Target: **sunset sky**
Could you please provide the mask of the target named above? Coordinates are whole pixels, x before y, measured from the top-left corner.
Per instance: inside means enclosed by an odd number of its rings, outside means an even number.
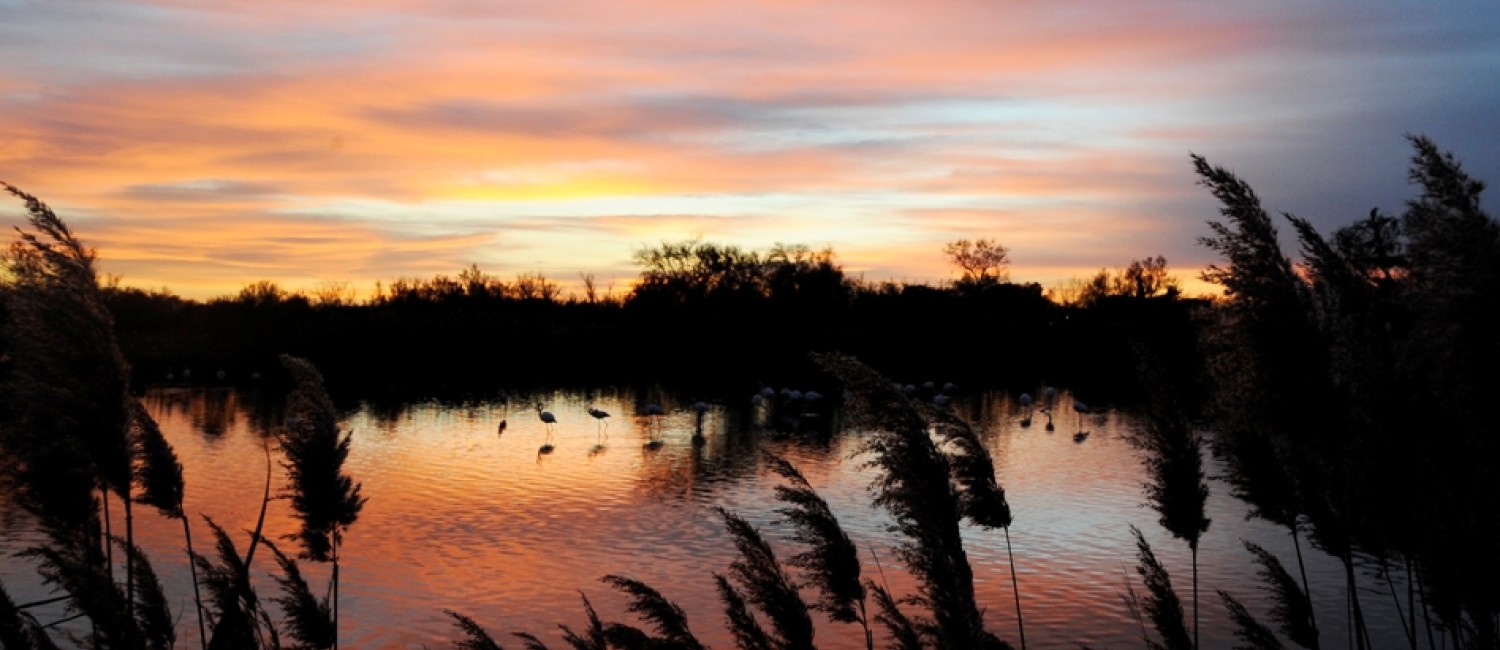
[[[1287,210],[1330,230],[1379,208],[1397,214],[1413,192],[1406,179],[1409,132],[1429,135],[1479,178],[1500,183],[1500,5],[1490,2],[940,1],[936,2],[436,1],[146,1],[0,0],[0,178],[48,202],[126,283],[206,299],[264,278],[295,290],[344,279],[367,293],[376,280],[456,272],[471,263],[505,278],[533,271],[570,284],[584,271],[622,287],[636,275],[632,250],[688,236],[756,248],[782,242],[834,247],[847,271],[869,278],[937,282],[949,278],[943,242],[989,236],[1011,248],[1013,279],[1048,284],[1159,253],[1186,278],[1212,259],[1196,242],[1217,208],[1191,172],[1191,151],[1250,180],[1271,210]],[[0,217],[9,226],[20,219],[19,203],[6,197]]]

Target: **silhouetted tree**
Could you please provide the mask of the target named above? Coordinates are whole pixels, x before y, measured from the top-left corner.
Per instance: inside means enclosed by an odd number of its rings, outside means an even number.
[[[946,244],[943,250],[950,262],[960,271],[961,277],[955,283],[955,287],[967,290],[979,289],[1008,281],[1009,250],[994,239],[975,239],[977,240],[962,239]]]

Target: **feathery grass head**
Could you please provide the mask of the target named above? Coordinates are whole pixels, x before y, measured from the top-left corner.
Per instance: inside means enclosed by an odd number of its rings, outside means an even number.
[[[736,640],[736,646],[741,650],[775,650],[776,646],[770,636],[760,624],[746,602],[743,594],[723,574],[714,573],[715,584],[725,609],[727,627]]]
[[[1147,591],[1140,601],[1141,608],[1151,620],[1163,640],[1163,644],[1151,643],[1152,648],[1164,650],[1191,650],[1193,646],[1192,635],[1188,632],[1181,603],[1172,586],[1168,572],[1156,558],[1150,546],[1138,528],[1131,526],[1130,530],[1136,541],[1138,562],[1136,570],[1144,582]]]
[[[1201,536],[1209,527],[1210,520],[1204,512],[1209,491],[1202,463],[1202,439],[1192,427],[1175,393],[1174,388],[1160,371],[1159,366],[1143,348],[1137,348],[1137,354],[1141,359],[1142,384],[1146,392],[1146,423],[1126,439],[1132,446],[1145,453],[1145,462],[1150,480],[1144,487],[1148,500],[1160,516],[1159,523],[1176,537],[1187,542],[1195,550]]]
[[[896,553],[919,584],[920,602],[932,612],[933,620],[923,630],[940,647],[982,648],[1003,645],[983,628],[983,618],[975,598],[972,573],[960,534],[960,521],[964,513],[964,496],[952,486],[952,460],[939,450],[929,432],[929,423],[908,398],[893,387],[892,383],[850,356],[828,354],[813,356],[817,363],[840,380],[850,395],[849,404],[857,420],[870,429],[861,451],[871,458],[866,464],[880,473],[871,486],[876,504],[886,508],[895,520],[894,530],[906,538]]]
[[[1235,650],[1283,650],[1284,646],[1272,630],[1261,623],[1238,601],[1225,591],[1219,589],[1218,593],[1236,626],[1234,632],[1240,643],[1235,645]]]
[[[862,581],[857,547],[843,530],[826,502],[815,491],[795,466],[774,454],[766,453],[765,457],[773,470],[791,484],[775,487],[776,497],[786,505],[776,511],[795,526],[794,539],[808,545],[809,549],[791,557],[787,563],[806,572],[810,583],[820,591],[820,598],[815,607],[827,613],[835,621],[850,623],[859,621],[860,615],[856,608],[864,601],[866,594]]]
[[[27,549],[20,554],[35,560],[44,583],[54,586],[69,596],[67,611],[87,616],[99,638],[100,647],[138,647],[143,641],[140,630],[127,608],[127,598],[120,585],[114,581],[104,563],[98,560],[97,538],[80,537],[70,545],[55,542],[47,545]]]
[[[136,460],[134,467],[135,480],[141,489],[136,501],[153,507],[169,518],[180,519],[184,517],[183,506],[184,488],[183,469],[172,447],[165,439],[156,423],[137,398],[130,401],[131,432]]]
[[[47,635],[46,631],[32,615],[19,609],[4,587],[0,582],[0,648],[23,650],[55,650],[57,647]]]
[[[356,521],[365,501],[360,495],[360,486],[342,471],[349,452],[352,434],[340,435],[335,407],[323,387],[321,376],[310,362],[283,354],[281,363],[292,375],[297,386],[287,399],[286,426],[279,431],[279,440],[287,459],[288,484],[293,508],[303,525],[295,536],[303,547],[302,557],[316,561],[330,561],[336,551],[337,537]]]
[[[504,650],[490,635],[486,630],[471,618],[452,610],[445,609],[444,613],[453,619],[456,626],[466,635],[461,639],[454,641],[452,647],[456,650]]]
[[[893,643],[891,647],[897,650],[924,650],[922,636],[918,626],[901,611],[898,603],[885,588],[872,582],[869,587],[877,605],[876,621],[885,627]]]
[[[1261,546],[1245,540],[1245,547],[1254,555],[1259,566],[1257,573],[1263,583],[1262,587],[1272,602],[1270,617],[1283,634],[1299,645],[1310,648],[1318,646],[1318,635],[1310,596],[1302,590],[1298,583],[1275,556]]]
[[[298,643],[293,650],[319,650],[333,647],[337,636],[329,600],[325,598],[319,599],[312,593],[295,560],[287,556],[272,541],[263,539],[263,543],[271,550],[283,574],[274,577],[281,591],[280,595],[272,599],[281,607],[290,637]]]
[[[250,581],[249,567],[239,554],[232,539],[217,523],[205,515],[204,519],[214,533],[217,562],[201,555],[193,557],[202,585],[209,594],[204,608],[212,615],[209,650],[234,650],[259,648],[263,625],[259,600]]]
[[[134,613],[141,637],[149,650],[170,650],[175,644],[175,620],[172,615],[162,586],[149,560],[139,546],[128,543],[124,538],[113,536],[112,541],[131,556],[131,560],[128,564],[133,574],[132,587],[134,591],[132,595],[136,603]]]
[[[747,600],[765,614],[775,632],[772,642],[778,650],[813,649],[814,628],[808,609],[791,577],[783,570],[768,542],[744,519],[720,507],[720,513],[739,553],[739,557],[731,564],[729,572],[743,591]]]
[[[698,641],[689,628],[685,612],[676,604],[668,600],[656,590],[642,582],[616,575],[606,575],[600,580],[631,597],[627,610],[640,616],[652,624],[657,633],[668,646],[685,650],[705,650],[704,646]]]
[[[972,426],[949,410],[935,407],[924,402],[921,406],[922,411],[930,420],[944,444],[951,447],[947,454],[953,478],[959,490],[962,515],[973,523],[989,528],[1008,528],[1012,522],[1012,514],[1003,488],[999,485],[992,456],[979,439]]]
[[[570,645],[574,650],[608,650],[604,626],[586,595],[580,593],[588,620],[589,624],[582,635],[576,633],[570,628],[565,625],[558,625],[564,634],[564,641]]]
[[[8,360],[1,397],[7,417],[0,425],[0,457],[22,496],[21,504],[42,518],[44,525],[88,527],[87,499],[79,494],[99,485],[129,499],[131,466],[127,411],[129,370],[115,338],[113,322],[98,285],[93,252],[82,245],[57,215],[40,200],[2,182],[0,187],[25,202],[30,230],[19,230],[20,239],[3,255],[4,336]]]
[[[548,650],[548,646],[537,637],[527,632],[512,632],[512,635],[522,640],[523,650]]]

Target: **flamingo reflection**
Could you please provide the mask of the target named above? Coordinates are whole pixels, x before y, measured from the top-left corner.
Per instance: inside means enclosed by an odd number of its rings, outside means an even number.
[[[705,415],[709,409],[709,405],[705,402],[700,401],[693,403],[692,408],[696,414],[696,422],[695,431],[691,441],[694,446],[700,446],[706,443],[706,439],[703,434],[703,427]]]

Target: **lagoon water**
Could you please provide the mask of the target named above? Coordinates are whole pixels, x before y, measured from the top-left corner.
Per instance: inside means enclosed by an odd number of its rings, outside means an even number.
[[[715,402],[704,418],[705,445],[693,445],[695,397],[624,388],[527,394],[556,415],[551,454],[538,454],[548,430],[521,398],[358,405],[345,414],[344,428],[354,433],[347,471],[361,484],[368,503],[345,540],[340,601],[343,648],[442,648],[458,635],[444,608],[471,615],[504,645],[520,645],[508,632],[528,631],[561,648],[560,623],[579,630],[587,624],[581,598],[586,595],[603,618],[645,626],[626,611],[624,599],[598,580],[607,573],[642,579],[685,608],[694,633],[714,648],[732,648],[711,578],[726,571],[735,554],[717,508],[734,511],[761,529],[783,560],[801,550],[777,519],[774,487],[780,480],[763,465],[761,449],[791,460],[826,500],[862,550],[866,577],[885,581],[897,595],[912,591],[893,554],[888,515],[871,505],[867,487],[875,475],[859,455],[861,432],[846,429],[836,407],[818,408],[792,432],[745,398]],[[1141,495],[1144,472],[1137,454],[1121,439],[1137,424],[1130,414],[1108,409],[1077,418],[1067,392],[1059,396],[1056,433],[1045,432],[1043,414],[1025,429],[1015,394],[959,394],[952,407],[975,424],[993,455],[1014,514],[1012,540],[1029,648],[1142,647],[1142,629],[1121,600],[1127,580],[1137,584],[1131,524],[1145,533],[1185,602],[1192,598],[1188,547],[1165,533]],[[185,467],[188,513],[210,516],[245,543],[258,515],[278,397],[225,389],[157,388],[145,400]],[[1295,573],[1293,542],[1284,530],[1246,517],[1246,510],[1217,479],[1210,484],[1209,526],[1199,557],[1203,647],[1228,647],[1234,640],[1217,589],[1231,592],[1268,623],[1268,608],[1243,538],[1268,547]],[[964,535],[988,629],[1020,647],[1003,532],[969,527]],[[197,647],[180,524],[137,507],[137,535],[165,581],[179,624],[179,647]],[[1342,568],[1302,540],[1325,647],[1343,646],[1347,630]],[[0,579],[20,602],[48,596],[26,560],[10,554],[36,540],[26,520],[0,499]],[[1360,597],[1379,648],[1404,647],[1389,589],[1372,562],[1360,566]],[[863,648],[858,628],[817,618],[817,645],[825,649]],[[296,529],[287,500],[271,501],[265,534],[277,539]],[[269,556],[257,555],[255,562],[263,599],[273,595]],[[194,519],[194,542],[201,553],[212,548],[208,526]],[[280,494],[286,480],[273,447],[272,490]],[[326,584],[328,567],[303,563],[312,584]],[[607,443],[588,407],[609,411]],[[656,419],[638,415],[647,401],[661,403],[666,414]],[[64,615],[56,606],[39,612],[44,622]],[[1393,589],[1406,593],[1400,571]],[[1075,443],[1080,426],[1091,435]],[[646,449],[653,435],[664,444]],[[1210,458],[1210,476],[1221,471]]]

